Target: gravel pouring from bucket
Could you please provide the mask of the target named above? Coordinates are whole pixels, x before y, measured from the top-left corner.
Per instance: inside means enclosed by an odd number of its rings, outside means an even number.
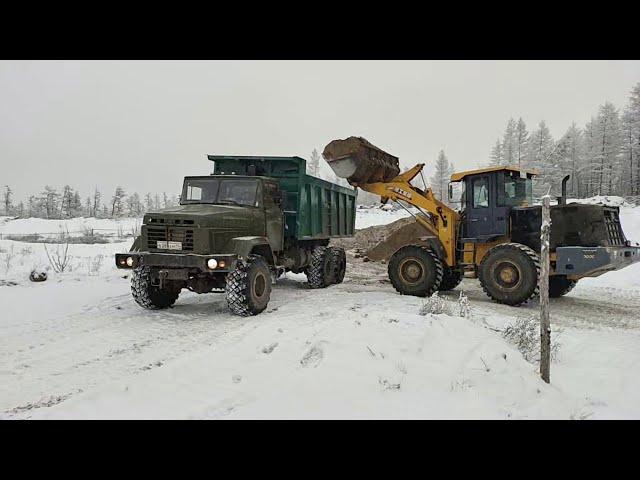
[[[346,179],[350,184],[355,186],[370,183],[391,181],[399,175],[400,171],[398,158],[385,152],[361,137],[352,136],[345,139],[332,140],[323,150],[322,155],[337,176]]]

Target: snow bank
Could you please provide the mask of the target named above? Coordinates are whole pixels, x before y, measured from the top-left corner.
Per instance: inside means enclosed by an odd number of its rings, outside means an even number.
[[[251,322],[215,348],[203,348],[172,363],[123,381],[118,381],[79,395],[50,408],[33,411],[32,418],[426,418],[568,418],[579,410],[581,403],[539,379],[535,368],[497,334],[467,319],[445,315],[419,316],[420,299],[376,292],[360,292],[355,306],[351,294],[326,291],[319,295],[309,295],[303,312],[298,306],[283,305],[277,312],[261,314],[259,322]]]

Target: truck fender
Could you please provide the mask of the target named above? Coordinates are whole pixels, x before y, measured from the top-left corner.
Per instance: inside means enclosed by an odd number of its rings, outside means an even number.
[[[250,254],[257,254],[262,256],[269,265],[275,265],[275,259],[270,245],[266,237],[252,236],[246,237],[237,237],[230,240],[230,250],[245,260]]]

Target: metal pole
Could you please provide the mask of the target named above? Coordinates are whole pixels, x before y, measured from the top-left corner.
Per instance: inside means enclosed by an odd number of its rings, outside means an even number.
[[[549,242],[551,222],[550,213],[550,197],[547,193],[542,200],[541,248],[539,288],[540,296],[540,329],[541,341],[540,364],[540,373],[542,378],[546,383],[550,383],[550,355],[551,333],[549,314]]]

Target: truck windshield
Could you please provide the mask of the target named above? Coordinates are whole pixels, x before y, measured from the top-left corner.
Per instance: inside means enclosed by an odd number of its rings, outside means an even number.
[[[519,206],[526,203],[530,206],[533,202],[532,180],[529,178],[521,178],[518,172],[504,172],[502,178],[499,182],[498,200],[499,206]]]
[[[257,195],[259,182],[257,179],[242,179],[196,178],[186,178],[184,182],[182,195],[181,204],[231,204],[257,207],[259,204]]]

